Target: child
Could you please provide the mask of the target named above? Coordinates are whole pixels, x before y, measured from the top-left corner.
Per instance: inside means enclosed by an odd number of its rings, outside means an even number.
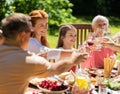
[[[60,28],[59,36],[57,44],[57,47],[56,48],[67,50],[75,50],[75,48],[73,48],[73,46],[75,43],[77,38],[77,34],[76,29],[73,25],[69,24],[65,24],[67,25],[62,25]],[[71,68],[75,73],[76,67],[76,66],[74,66]],[[64,59],[68,59],[70,57],[64,57],[66,58],[62,58]]]

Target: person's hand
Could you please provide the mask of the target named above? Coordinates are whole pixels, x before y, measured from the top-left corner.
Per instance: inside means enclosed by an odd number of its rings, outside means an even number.
[[[45,52],[44,54],[38,53],[37,55],[45,58],[46,60],[47,58],[47,54]]]
[[[73,86],[72,89],[72,94],[88,94],[88,90],[82,89],[81,91],[78,86]]]
[[[113,42],[113,40],[111,38],[107,37],[102,37],[101,40],[103,42]]]
[[[114,48],[114,43],[112,42],[102,42],[101,44],[105,47],[112,49],[114,49],[113,46]]]
[[[83,54],[79,53],[73,53],[72,55],[72,59],[73,63],[78,64],[81,62],[85,61],[87,57],[88,54],[86,53],[81,53]]]

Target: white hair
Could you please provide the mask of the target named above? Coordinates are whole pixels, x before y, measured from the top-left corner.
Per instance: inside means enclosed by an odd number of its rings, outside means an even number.
[[[103,20],[107,22],[107,28],[109,26],[109,22],[107,18],[106,17],[101,15],[98,15],[94,17],[92,21],[92,27],[95,26],[98,20]]]

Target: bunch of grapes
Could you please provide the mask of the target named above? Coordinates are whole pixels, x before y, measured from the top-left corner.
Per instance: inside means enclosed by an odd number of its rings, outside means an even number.
[[[69,87],[67,85],[63,85],[65,84],[57,81],[47,80],[43,80],[43,82],[42,80],[40,84],[39,82],[39,86],[42,88],[43,88],[53,91],[58,91],[67,89]]]

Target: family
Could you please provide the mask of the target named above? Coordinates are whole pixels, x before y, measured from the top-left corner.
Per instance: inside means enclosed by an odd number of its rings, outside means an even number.
[[[73,46],[75,43],[77,38],[77,34],[76,29],[75,27],[69,24],[61,26],[59,32],[59,36],[58,41],[56,45],[56,48],[50,48],[49,44],[47,40],[48,18],[48,14],[43,10],[33,10],[33,11],[28,14],[30,15],[26,15],[22,13],[14,13],[3,19],[0,34],[0,94],[24,94],[27,87],[29,83],[29,80],[33,77],[45,77],[52,76],[56,74],[58,75],[62,73],[70,70],[74,67],[81,62],[82,62],[82,68],[99,68],[104,67],[103,60],[107,55],[112,56],[116,54],[116,52],[120,52],[120,46],[112,41],[108,38],[105,38],[106,41],[101,43],[101,47],[99,51],[91,48],[93,51],[89,53],[90,57],[87,53],[79,53]],[[89,35],[88,39],[89,39],[93,40],[97,38],[101,38],[105,36],[105,33],[109,33],[108,31],[109,23],[108,19],[104,16],[100,15],[98,15],[94,18],[93,19],[92,24],[92,28],[94,32]],[[72,89],[73,94],[87,94],[87,91],[83,90],[78,90],[76,86]],[[50,59],[55,59],[54,63],[49,62]],[[88,45],[86,45],[87,40],[84,44],[85,45],[87,50]]]

